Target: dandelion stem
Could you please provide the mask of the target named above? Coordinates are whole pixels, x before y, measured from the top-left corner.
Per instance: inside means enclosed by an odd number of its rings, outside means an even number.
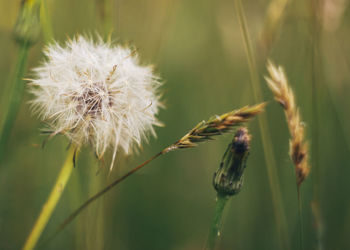
[[[215,211],[211,227],[208,238],[207,245],[207,249],[211,250],[215,249],[215,247],[221,234],[220,232],[220,228],[222,223],[222,218],[224,209],[226,204],[230,197],[230,196],[225,195],[218,192],[217,194]]]
[[[3,157],[6,145],[17,114],[19,108],[24,87],[23,81],[22,79],[24,75],[26,67],[29,48],[30,46],[28,42],[22,42],[20,45],[18,55],[16,67],[10,93],[10,101],[6,115],[4,117],[4,123],[1,131],[0,140],[0,163]]]
[[[290,244],[289,243],[287,224],[280,192],[280,186],[277,174],[276,167],[270,134],[268,125],[266,115],[262,114],[258,119],[266,164],[273,204],[279,236],[280,249],[289,249]],[[251,84],[253,91],[254,100],[257,102],[262,99],[261,91],[259,83],[259,77],[257,69],[256,62],[248,32],[244,11],[241,0],[235,0],[235,8],[240,27],[247,58],[251,79]]]
[[[59,200],[70,177],[74,166],[74,159],[77,152],[77,147],[71,146],[68,152],[67,157],[57,178],[56,182],[47,200],[43,206],[39,216],[35,223],[35,224],[30,233],[23,247],[23,250],[30,250],[34,248],[50,218]]]

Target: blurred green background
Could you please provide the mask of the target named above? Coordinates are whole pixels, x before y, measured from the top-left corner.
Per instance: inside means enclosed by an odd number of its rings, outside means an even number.
[[[308,140],[318,138],[318,149],[311,158],[312,168],[310,175],[302,186],[304,233],[304,249],[350,249],[350,189],[349,130],[350,84],[350,8],[347,0],[329,0],[319,1],[321,8],[317,9],[310,1],[290,1],[277,25],[274,36],[267,31],[265,39],[261,39],[264,30],[272,29],[267,23],[267,10],[271,2],[284,3],[280,0],[244,0],[244,6],[249,30],[257,58],[261,86],[265,100],[270,101],[266,110],[284,209],[287,221],[291,249],[298,249],[299,241],[298,206],[294,170],[288,155],[289,134],[282,109],[275,102],[264,80],[266,56],[284,66],[305,123]],[[110,177],[106,168],[96,176],[98,165],[89,147],[84,148],[64,193],[41,239],[47,238],[64,219],[87,198],[117,177],[181,137],[198,122],[211,116],[254,103],[246,57],[233,0],[114,0],[109,8],[114,31],[112,36],[116,43],[130,43],[136,46],[144,64],[154,64],[164,83],[163,90],[166,107],[158,116],[167,126],[157,129],[158,139],[152,138],[138,155],[120,157]],[[211,223],[215,202],[215,192],[211,184],[214,171],[218,168],[223,152],[233,136],[225,135],[194,149],[180,150],[161,157],[114,189],[85,211],[43,249],[172,249],[176,250],[203,249]],[[0,164],[0,249],[20,249],[53,185],[65,157],[68,141],[60,135],[52,139],[43,150],[40,146],[44,138],[40,133],[42,125],[38,119],[30,114],[28,102],[31,97],[26,93],[8,144],[5,158]],[[244,186],[240,194],[232,198],[225,212],[219,249],[279,249],[277,229],[258,123],[255,119],[248,126],[253,137]],[[47,6],[55,40],[61,42],[77,33],[92,34],[104,32],[104,15],[101,1],[85,0],[47,0]],[[8,85],[15,64],[17,49],[11,34],[21,1],[0,0],[0,87],[2,103],[6,101]],[[31,77],[30,68],[38,66],[43,57],[42,50],[45,43],[43,34],[40,41],[31,49],[26,77]],[[315,187],[318,195],[320,217],[316,221],[311,209]],[[264,41],[275,38],[268,52],[263,51]],[[319,18],[315,25],[312,15],[316,12]],[[1,120],[4,114],[3,104],[0,108]],[[316,85],[312,89],[313,78]],[[313,107],[313,97],[317,103]]]

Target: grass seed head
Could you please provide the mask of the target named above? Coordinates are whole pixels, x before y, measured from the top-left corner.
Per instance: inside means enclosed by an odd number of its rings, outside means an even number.
[[[220,135],[226,133],[231,132],[233,128],[239,126],[248,121],[263,111],[267,103],[262,103],[252,106],[246,106],[240,109],[236,110],[223,114],[219,116],[214,116],[210,118],[206,121],[203,121],[198,124],[188,133],[178,141],[174,145],[178,148],[189,148],[197,146],[197,143],[212,140],[213,136]]]
[[[276,67],[273,63],[269,61],[267,67],[269,73],[269,77],[265,77],[267,83],[273,94],[276,101],[281,104],[284,110],[287,122],[291,137],[290,142],[290,150],[289,155],[295,166],[295,170],[297,181],[299,187],[304,180],[308,176],[310,169],[308,162],[308,146],[306,142],[305,142],[304,125],[301,119],[299,111],[295,103],[295,98],[292,90],[289,85],[284,71],[282,67]]]

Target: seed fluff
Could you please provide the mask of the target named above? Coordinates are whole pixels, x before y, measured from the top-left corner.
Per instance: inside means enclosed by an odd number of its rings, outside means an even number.
[[[40,67],[34,69],[35,78],[29,81],[30,91],[34,96],[31,102],[34,113],[38,114],[42,120],[46,122],[52,132],[52,136],[60,133],[65,135],[78,146],[89,142],[94,149],[98,158],[101,158],[109,147],[113,148],[113,153],[110,170],[113,166],[117,151],[121,149],[127,154],[131,153],[135,148],[140,147],[143,140],[147,140],[149,134],[156,135],[153,126],[160,126],[161,124],[156,117],[161,106],[160,97],[158,89],[161,84],[159,77],[154,74],[152,66],[140,66],[137,54],[129,48],[105,43],[99,38],[97,42],[83,36],[77,36],[75,39],[69,40],[62,46],[57,43],[49,45],[44,52],[47,58]]]

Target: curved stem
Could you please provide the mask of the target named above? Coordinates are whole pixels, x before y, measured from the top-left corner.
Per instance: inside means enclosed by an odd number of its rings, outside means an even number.
[[[216,206],[212,224],[209,234],[207,244],[207,249],[211,250],[215,249],[215,247],[220,236],[220,230],[223,213],[226,204],[230,197],[229,196],[218,193],[217,192],[216,205]]]
[[[144,162],[131,170],[121,177],[117,179],[107,186],[102,190],[94,195],[85,202],[68,217],[63,222],[52,235],[52,236],[47,239],[43,244],[44,245],[50,241],[60,232],[71,222],[86,208],[93,202],[95,201],[103,195],[125,179],[145,166],[152,161],[160,156],[169,152],[176,149],[175,145],[171,145]]]
[[[15,71],[13,80],[10,87],[11,90],[9,95],[10,99],[7,112],[5,113],[4,120],[4,124],[3,124],[0,136],[0,161],[2,160],[8,139],[12,128],[16,118],[17,114],[22,98],[23,88],[24,90],[23,77],[25,72],[28,54],[29,48],[30,46],[28,42],[21,42],[20,45],[18,54],[17,63]]]
[[[34,248],[50,218],[59,200],[70,177],[74,166],[74,161],[76,153],[77,147],[71,146],[68,152],[66,159],[58,176],[55,184],[47,200],[43,206],[39,216],[35,223],[35,224],[30,233],[23,247],[23,250],[30,250]]]

